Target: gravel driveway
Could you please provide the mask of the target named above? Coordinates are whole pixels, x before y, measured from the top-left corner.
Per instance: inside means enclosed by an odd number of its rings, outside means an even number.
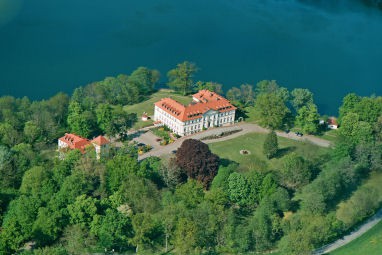
[[[260,127],[259,125],[251,123],[240,123],[233,126],[221,127],[209,129],[192,135],[180,138],[173,143],[165,146],[158,146],[158,143],[154,140],[152,144],[148,141],[153,138],[143,138],[146,142],[142,143],[153,145],[153,149],[145,154],[139,156],[138,159],[141,160],[147,157],[154,156],[158,157],[163,155],[170,154],[172,151],[177,150],[185,139],[201,139],[204,137],[221,134],[223,132],[231,131],[236,130],[240,130],[240,131],[230,135],[221,138],[202,141],[206,144],[229,140],[249,133],[267,133],[270,131],[268,129]],[[299,141],[307,141],[319,146],[324,147],[331,147],[331,142],[320,138],[308,135],[304,135],[303,137],[299,137],[293,133],[277,132],[276,133],[278,136]],[[143,141],[138,136],[137,141]]]

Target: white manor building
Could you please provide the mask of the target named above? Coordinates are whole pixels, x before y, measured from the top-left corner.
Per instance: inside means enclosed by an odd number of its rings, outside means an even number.
[[[193,95],[193,102],[186,106],[170,98],[164,98],[155,103],[154,119],[155,123],[166,126],[172,130],[175,133],[181,136],[184,136],[199,132],[210,127],[214,127],[230,125],[234,124],[236,107],[231,104],[228,100],[214,92],[207,90],[202,90]]]

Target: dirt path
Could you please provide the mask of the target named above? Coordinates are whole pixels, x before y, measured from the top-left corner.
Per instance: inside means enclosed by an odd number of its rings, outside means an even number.
[[[382,220],[382,209],[380,209],[375,215],[368,220],[356,230],[332,243],[325,246],[321,248],[316,250],[313,254],[316,255],[326,254],[339,248],[349,243],[357,238],[361,236],[377,224]]]
[[[219,135],[220,133],[235,130],[240,130],[240,131],[222,138],[207,140],[202,141],[208,144],[228,140],[250,133],[267,133],[270,131],[268,129],[260,127],[259,125],[251,123],[241,123],[233,126],[222,127],[210,129],[185,137],[179,139],[173,143],[165,146],[154,146],[153,150],[149,152],[139,156],[139,160],[152,156],[157,156],[157,157],[171,153],[179,148],[185,139],[201,139],[204,137],[214,135]],[[317,137],[307,135],[302,137],[299,137],[293,133],[276,132],[278,136],[299,141],[307,141],[319,146],[324,147],[331,147],[331,142]]]

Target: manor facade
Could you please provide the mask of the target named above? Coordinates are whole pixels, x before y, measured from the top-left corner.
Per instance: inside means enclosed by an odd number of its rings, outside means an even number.
[[[170,98],[164,98],[155,103],[154,120],[157,125],[164,125],[171,129],[175,133],[181,136],[185,136],[196,133],[208,128],[213,127],[225,126],[234,124],[236,107],[231,104],[228,100],[214,92],[207,90],[200,90],[199,92],[193,95],[193,100],[190,104],[186,106]]]

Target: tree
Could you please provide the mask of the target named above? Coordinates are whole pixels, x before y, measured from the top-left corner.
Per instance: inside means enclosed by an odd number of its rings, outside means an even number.
[[[259,122],[262,126],[268,127],[274,129],[281,128],[287,116],[290,112],[286,105],[282,97],[277,94],[273,93],[262,93],[257,96],[255,104],[256,111],[258,116]]]
[[[42,131],[33,121],[29,121],[25,123],[24,130],[24,134],[27,139],[27,142],[32,143],[33,143],[38,139],[42,132]]]
[[[285,102],[289,100],[289,93],[287,89],[283,87],[280,87],[275,80],[270,80],[272,81],[266,80],[265,80],[258,82],[256,85],[255,94],[256,92],[256,97],[260,95],[261,94],[275,94],[279,97]]]
[[[33,225],[32,232],[33,230],[33,235],[38,245],[47,245],[53,243],[62,234],[63,230],[68,223],[67,219],[68,215],[67,216],[66,208],[58,210],[46,207],[40,207],[38,210],[38,214],[36,219]]]
[[[297,113],[301,107],[313,104],[313,93],[307,89],[297,88],[291,91],[292,98],[291,103],[294,108]]]
[[[191,254],[195,253],[195,249],[197,246],[197,228],[196,224],[193,220],[183,217],[181,217],[178,221],[176,227],[174,244],[181,253],[182,254]]]
[[[348,113],[353,112],[356,105],[360,102],[361,98],[357,95],[354,93],[350,93],[343,98],[343,103],[339,109],[339,119],[340,123],[342,122],[342,118],[348,114]]]
[[[263,251],[268,250],[273,247],[277,239],[280,238],[282,232],[281,227],[281,217],[277,214],[272,202],[269,198],[264,199],[256,210],[251,220],[250,224],[252,235],[254,242],[256,251]]]
[[[140,214],[135,214],[132,218],[132,225],[134,232],[134,237],[130,239],[130,243],[135,246],[136,246],[136,251],[137,255],[140,250],[138,249],[146,244],[152,244],[154,239],[159,233],[159,226],[155,220],[154,222],[154,220],[150,214],[146,213],[138,213]]]
[[[187,178],[187,176],[177,164],[175,160],[176,159],[163,159],[162,162],[161,166],[159,169],[159,174],[167,187],[172,188],[176,187],[179,184],[184,182]]]
[[[133,71],[127,79],[129,83],[134,83],[139,89],[141,94],[147,95],[148,94],[154,91],[154,87],[155,85],[158,81],[160,77],[160,75],[159,71],[155,70],[151,70],[146,67],[138,67],[137,69]]]
[[[84,111],[79,103],[75,101],[72,101],[69,106],[69,112],[67,120],[67,123],[71,131],[72,132],[78,135],[85,137],[89,137],[92,133],[94,130],[94,123],[95,121],[91,112],[87,111]]]
[[[135,213],[139,213],[143,212],[152,214],[159,210],[159,192],[155,184],[149,180],[142,178],[140,178],[133,174],[129,174],[128,178],[125,179],[118,190],[113,195],[109,197],[112,202],[114,208],[117,208],[122,205],[127,205]]]
[[[297,254],[302,255],[308,255],[312,254],[312,250],[317,247],[326,243],[332,236],[333,231],[334,233],[335,218],[330,215],[326,216],[307,214],[295,214],[287,223],[288,228],[287,232],[281,240],[279,244],[279,247],[282,253],[282,254],[291,255]]]
[[[112,106],[108,104],[99,104],[96,109],[96,113],[97,121],[99,128],[106,134],[110,136],[114,136],[118,134],[126,132],[136,121],[137,117],[135,113],[128,113],[124,110],[122,106],[116,105],[118,106]]]
[[[267,136],[264,142],[263,147],[263,152],[265,156],[269,159],[274,158],[272,157],[276,156],[278,149],[278,141],[277,136],[274,130],[272,130]]]
[[[255,95],[253,90],[253,86],[249,84],[243,84],[240,86],[241,94],[241,100],[243,104],[243,106],[253,106],[254,100]]]
[[[206,90],[204,89],[211,91],[216,92],[216,93],[221,95],[223,94],[222,85],[222,84],[214,82],[209,82],[197,81],[196,84],[197,90]]]
[[[113,116],[111,124],[111,129],[109,132],[110,135],[114,136],[114,135],[123,133],[128,131],[128,129],[132,127],[137,120],[137,116],[136,113],[129,113],[124,110],[122,106],[118,105],[119,106],[115,106],[112,112],[112,116]]]
[[[253,106],[254,101],[254,97],[255,95],[253,90],[253,86],[249,84],[241,84],[240,89],[235,87],[231,88],[227,93],[227,99],[238,104],[239,104],[244,107],[251,106]]]
[[[0,233],[0,251],[3,254],[12,254],[19,249],[24,242],[32,237],[32,229],[33,223],[36,217],[38,209],[41,205],[40,201],[32,197],[29,197],[22,195],[10,203],[7,213],[4,218],[2,229]]]
[[[249,197],[251,190],[250,191],[250,186],[246,177],[239,173],[233,172],[235,173],[230,174],[228,180],[228,192],[230,200],[240,206],[246,206],[251,202]]]
[[[161,219],[161,223],[165,237],[165,250],[166,254],[168,252],[169,242],[173,237],[175,229],[175,226],[177,222],[177,217],[179,216],[178,212],[178,208],[176,204],[175,205],[175,200],[173,195],[172,192],[165,192],[162,197],[162,200],[163,208],[159,214],[159,216],[162,220]]]
[[[188,180],[188,182],[182,185],[178,186],[175,192],[175,195],[177,199],[183,203],[186,207],[187,208],[194,208],[203,201],[204,195],[203,188],[201,184],[194,180]]]
[[[55,192],[55,184],[52,180],[52,172],[40,166],[35,166],[30,169],[24,173],[21,184],[20,189],[21,194],[33,196],[46,203],[50,200],[52,196]]]
[[[157,184],[159,188],[160,187],[163,186],[163,182],[160,177],[159,172],[160,167],[161,169],[161,159],[157,157],[148,157],[140,162],[139,171],[138,169],[137,176],[145,178],[150,180]]]
[[[375,136],[377,141],[382,142],[382,115],[380,115],[377,120],[373,127]]]
[[[139,167],[138,162],[133,158],[129,156],[118,155],[107,162],[106,179],[107,187],[110,193],[112,193],[118,190],[123,182],[127,179],[129,175],[138,173]]]
[[[89,231],[88,231],[79,225],[68,225],[64,230],[63,237],[62,235],[61,241],[64,245],[65,249],[66,250],[71,254],[76,255],[87,254],[89,250],[93,247],[94,247],[95,242],[94,238],[90,235],[89,236]]]
[[[91,224],[91,233],[95,235],[98,239],[97,243],[99,247],[106,248],[108,250],[115,249],[121,251],[125,250],[129,248],[128,242],[128,238],[131,238],[133,235],[133,230],[131,224],[131,218],[116,210],[111,208],[107,208],[104,215],[95,215]]]
[[[70,222],[73,224],[78,224],[83,227],[88,226],[89,226],[93,219],[97,211],[97,200],[93,198],[89,197],[85,195],[82,195],[78,196],[73,204],[68,205],[68,210],[70,217]]]
[[[107,134],[111,134],[112,132],[112,118],[113,120],[112,107],[108,104],[99,104],[96,109],[97,124],[102,131]]]
[[[7,145],[11,147],[17,144],[20,140],[20,136],[18,132],[11,124],[7,123],[0,123],[0,136],[2,143]]]
[[[298,111],[298,114],[295,121],[296,126],[298,126],[302,128],[303,132],[305,132],[309,134],[312,134],[317,133],[318,130],[319,116],[316,105],[312,104],[302,106]]]
[[[17,176],[16,177],[14,168],[12,164],[12,154],[10,150],[5,146],[0,146],[0,188],[3,189],[14,187],[17,187],[21,176]]]
[[[67,116],[69,103],[69,96],[66,94],[61,92],[52,97],[46,102],[47,106],[47,107],[52,114],[58,126],[62,126],[64,123]]]
[[[231,102],[240,103],[241,99],[241,91],[240,89],[236,87],[233,87],[227,91],[226,95],[227,99],[231,101]]]
[[[211,185],[211,189],[220,188],[223,190],[228,190],[228,177],[237,169],[238,165],[239,164],[237,164],[232,163],[227,166],[220,166],[217,174],[213,180],[213,181]]]
[[[185,61],[185,62],[178,64],[176,68],[169,71],[167,74],[169,80],[168,84],[169,86],[177,91],[181,91],[183,95],[185,95],[192,90],[193,82],[192,78],[197,71],[198,70],[197,66],[193,63],[192,63]]]
[[[69,255],[68,251],[63,247],[61,246],[50,246],[42,248],[34,249],[33,254],[36,255]]]
[[[188,177],[199,181],[203,184],[205,188],[208,188],[213,179],[217,173],[219,165],[219,157],[211,152],[208,147],[209,146],[198,140],[192,139],[188,139],[182,142],[181,147],[177,150],[176,155],[176,162],[178,166],[186,171]]]
[[[273,174],[269,173],[270,174],[265,175],[261,183],[261,188],[259,188],[259,192],[258,199],[261,200],[267,197],[269,197],[276,193],[278,186],[275,180],[274,179]]]
[[[373,131],[372,127],[369,123],[364,121],[360,121],[360,118],[358,114],[354,113],[351,112],[342,118],[341,125],[341,129],[339,129],[339,132],[341,136],[355,145],[363,141],[364,142],[369,142],[373,140]]]
[[[292,153],[287,155],[283,158],[281,170],[281,181],[286,188],[296,189],[300,188],[305,185],[309,183],[311,176],[311,174],[308,163],[300,156],[299,157],[296,153]]]
[[[55,114],[48,104],[47,101],[43,101],[39,102],[34,100],[30,107],[30,112],[28,113],[30,120],[36,125],[37,129],[41,131],[38,138],[42,141],[47,141],[51,142],[52,140],[57,139],[58,136],[62,134],[60,131],[61,126],[58,124],[58,120],[55,119]]]
[[[361,186],[351,197],[350,199],[339,204],[336,214],[337,218],[344,223],[347,228],[348,228],[359,222],[365,218],[374,214],[380,203],[381,199],[380,192],[380,188],[375,187],[371,186]]]

